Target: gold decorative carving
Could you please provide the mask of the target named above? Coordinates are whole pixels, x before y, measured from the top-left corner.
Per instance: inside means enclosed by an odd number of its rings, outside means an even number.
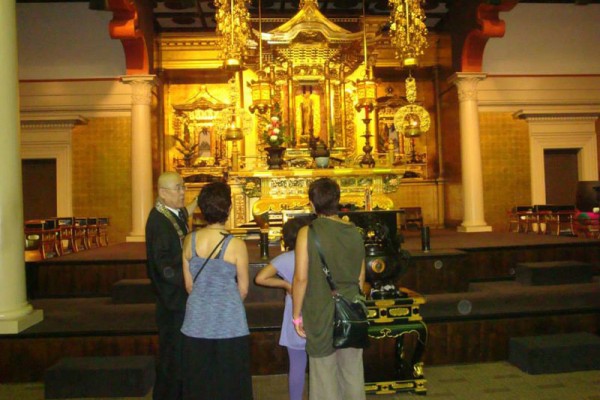
[[[390,316],[395,317],[400,317],[405,316],[410,314],[410,310],[408,308],[404,307],[395,307],[397,308],[392,308],[388,309],[388,312]]]
[[[268,214],[272,212],[278,213],[284,210],[303,210],[310,211],[311,209],[307,196],[305,197],[297,197],[275,198],[266,197],[260,199],[255,202],[252,208],[252,214],[259,227],[265,229],[270,225],[268,223],[269,219]],[[374,208],[386,210],[393,209],[394,205],[392,200],[387,196],[383,194],[373,194],[372,199]],[[364,195],[342,195],[340,199],[340,204],[351,204],[359,208],[365,209]]]
[[[197,94],[183,104],[173,104],[173,137],[176,143],[175,149],[182,158],[174,157],[177,167],[190,167],[200,161],[205,165],[217,165],[225,154],[225,145],[221,137],[216,134],[214,124],[220,113],[230,105],[221,101],[208,92],[207,88],[203,84]]]
[[[223,37],[221,59],[225,62],[225,66],[236,67],[241,67],[241,63],[247,52],[246,44],[250,36],[251,29],[250,24],[250,15],[247,8],[250,0],[215,0],[216,11],[215,16],[217,24],[217,33]]]
[[[221,67],[222,63],[219,57],[222,46],[222,39],[217,37],[213,32],[193,35],[183,35],[163,34],[156,40],[161,57],[156,60],[158,63],[157,68],[163,69],[168,71],[180,69],[185,70],[214,70]]]
[[[234,227],[241,226],[247,221],[246,210],[245,196],[241,193],[233,195],[233,204],[235,212],[234,217]]]
[[[394,117],[394,124],[397,131],[402,132],[406,131],[406,116],[410,114],[416,114],[420,119],[421,128],[421,132],[427,132],[429,129],[431,124],[431,120],[428,112],[421,106],[415,104],[412,104],[401,107],[395,114]]]

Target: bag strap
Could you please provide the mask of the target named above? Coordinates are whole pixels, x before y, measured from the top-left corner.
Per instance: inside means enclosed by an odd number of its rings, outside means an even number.
[[[319,238],[312,224],[308,226],[312,231],[315,245],[317,249],[319,256],[321,260],[322,269],[326,277],[326,278],[331,290],[333,296],[337,294],[337,289],[335,284],[333,280],[329,269],[322,252],[320,243]]]
[[[194,283],[200,274],[203,270],[207,263],[211,258],[215,252],[223,242],[229,235],[229,234],[220,233],[223,237],[217,244],[206,259],[194,277],[193,282]],[[195,248],[195,236],[196,232],[194,232],[193,235],[192,240]]]

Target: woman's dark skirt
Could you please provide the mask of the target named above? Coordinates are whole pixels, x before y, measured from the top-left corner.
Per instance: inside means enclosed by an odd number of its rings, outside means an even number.
[[[201,339],[184,336],[183,355],[183,396],[184,400],[252,400],[252,378],[250,372],[250,358],[249,336],[226,339]]]

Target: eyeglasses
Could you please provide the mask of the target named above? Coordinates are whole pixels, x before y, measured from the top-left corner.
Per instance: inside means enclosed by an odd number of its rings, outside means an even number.
[[[184,186],[178,185],[173,188],[161,187],[163,189],[177,191],[185,191],[186,189],[186,187]]]

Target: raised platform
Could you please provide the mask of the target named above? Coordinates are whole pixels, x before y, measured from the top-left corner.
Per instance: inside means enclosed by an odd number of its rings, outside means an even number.
[[[422,253],[419,232],[404,231],[404,242],[402,247],[411,253],[412,259],[408,271],[397,280],[397,286],[406,287],[423,294],[466,292],[470,282],[515,276],[518,263],[541,261],[554,261],[567,260],[592,263],[592,275],[600,274],[600,240],[571,237],[563,237],[500,232],[478,233],[463,233],[447,230],[431,230],[431,251]],[[145,243],[122,243],[39,261],[26,262],[28,294],[30,298],[67,297],[104,297],[111,296],[114,284],[123,279],[147,279],[146,268]],[[269,261],[260,258],[260,248],[258,240],[248,240],[247,244],[251,266],[260,267]],[[279,245],[270,245],[268,255],[272,258],[281,253]]]
[[[428,329],[428,341],[424,356],[425,369],[430,365],[507,360],[510,337],[577,332],[597,333],[600,328],[600,286],[598,282],[600,241],[580,238],[542,236],[513,233],[463,233],[431,230],[431,252],[421,253],[419,232],[407,232],[403,248],[410,251],[412,259],[407,273],[398,279],[398,285],[424,294],[427,302],[420,309]],[[40,381],[45,370],[64,357],[87,356],[154,355],[158,348],[153,304],[116,304],[110,296],[114,283],[124,279],[146,279],[144,243],[124,243],[27,264],[28,282],[32,306],[45,312],[44,321],[19,334],[0,337],[0,353],[8,356],[0,358],[0,382]],[[254,375],[285,374],[287,367],[287,355],[284,348],[277,346],[283,307],[283,294],[276,290],[255,287],[252,283],[246,304],[248,319],[251,330],[252,356],[251,368]],[[569,260],[592,264],[594,282],[586,284],[542,286],[526,286],[516,282],[515,275],[518,262]],[[374,342],[365,352],[365,361],[371,370],[393,364],[394,342],[386,339]],[[268,261],[260,259],[258,242],[248,241],[252,275]],[[280,254],[278,247],[269,246],[270,257]]]

